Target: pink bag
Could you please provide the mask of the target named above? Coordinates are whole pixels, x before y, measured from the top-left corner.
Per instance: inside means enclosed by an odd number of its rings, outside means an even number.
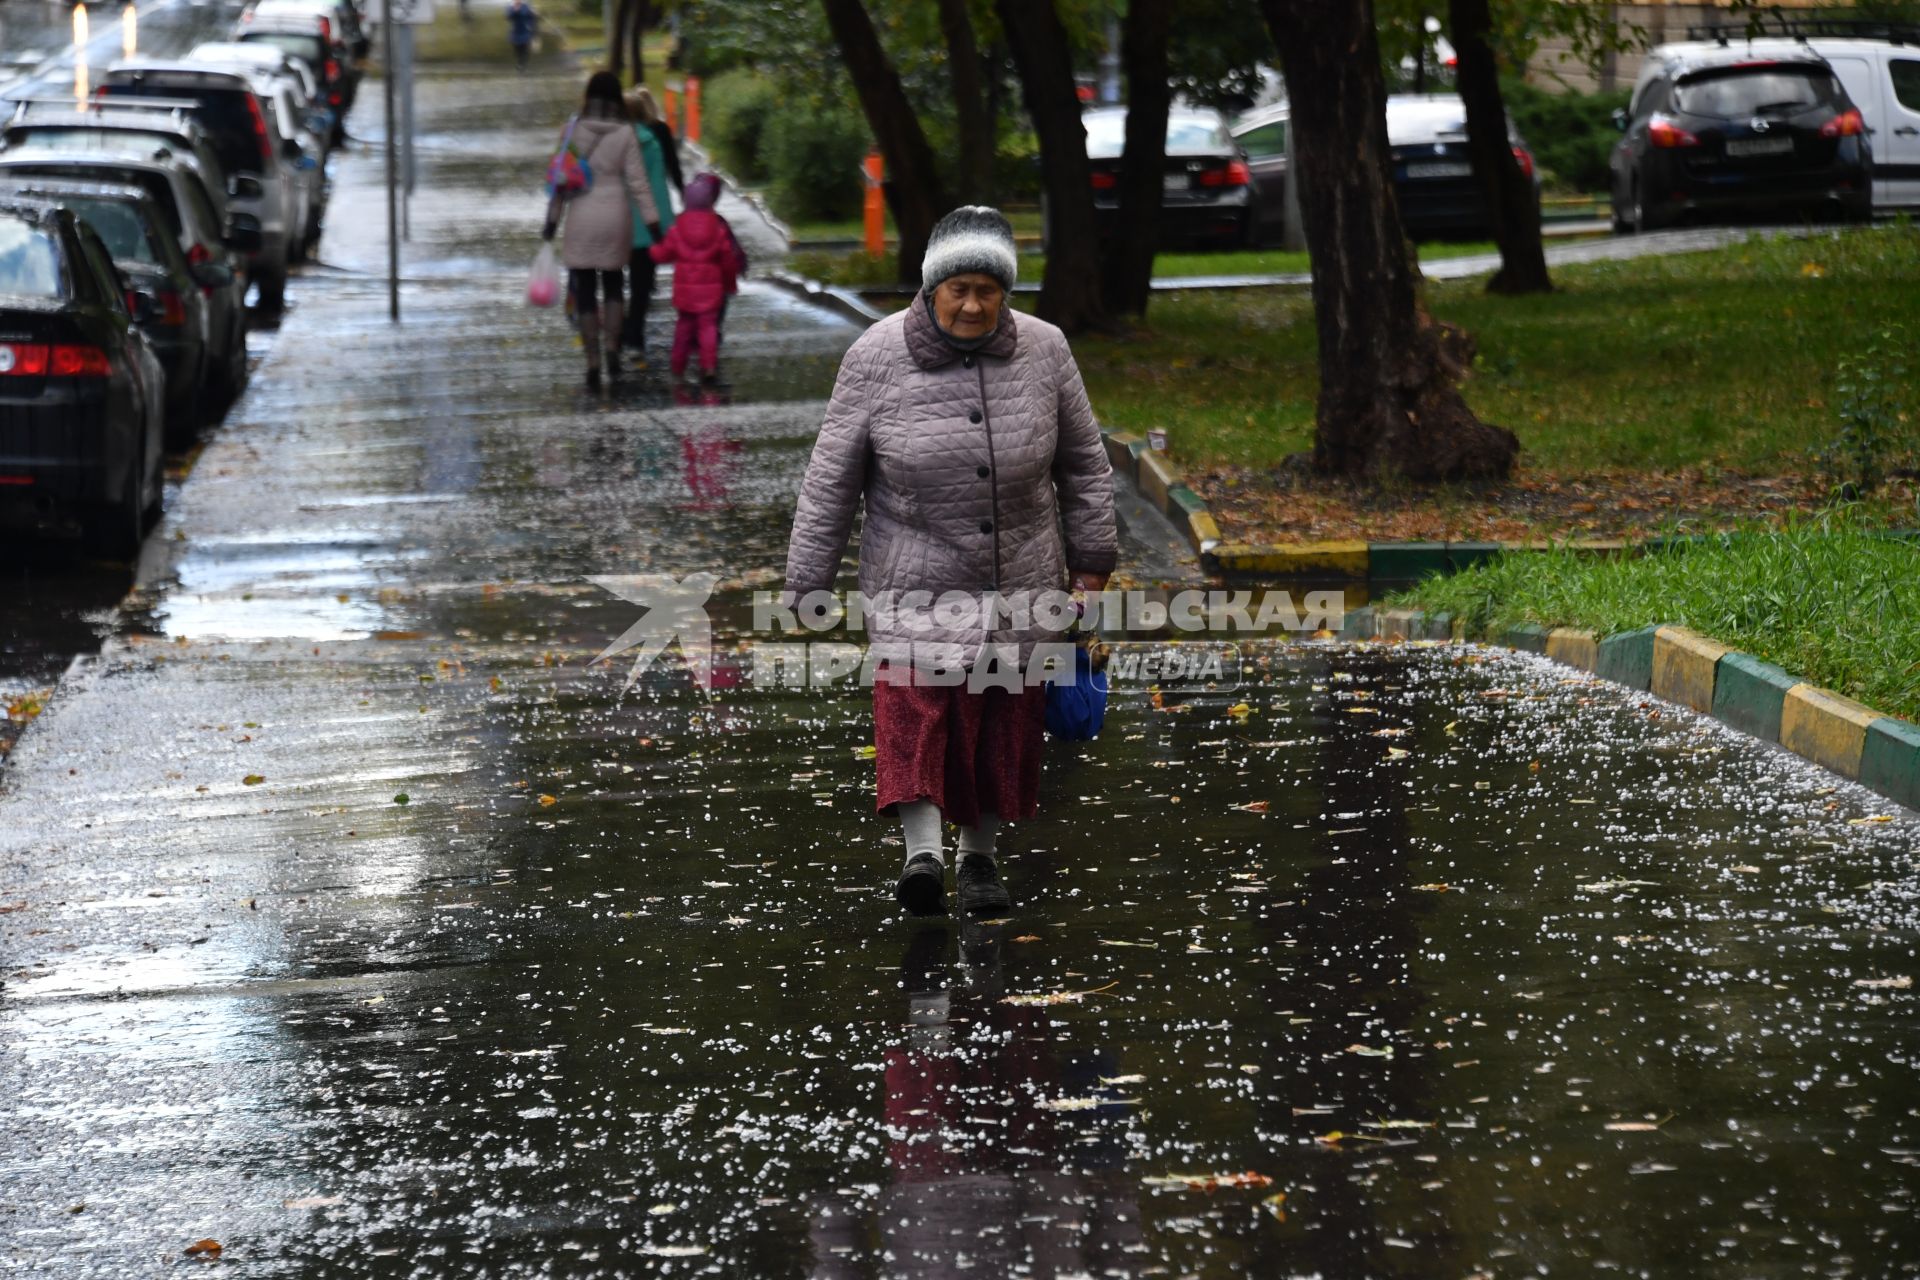
[[[527,300],[533,306],[543,308],[554,306],[559,298],[559,273],[553,246],[549,243],[542,245],[533,265],[527,288]]]

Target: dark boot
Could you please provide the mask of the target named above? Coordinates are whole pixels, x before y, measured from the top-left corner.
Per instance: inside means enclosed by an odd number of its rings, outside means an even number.
[[[895,889],[896,897],[909,914],[917,916],[934,916],[947,914],[944,896],[944,868],[940,860],[930,854],[922,853],[909,859]]]
[[[999,876],[996,863],[991,856],[968,854],[960,856],[956,869],[956,885],[962,914],[969,916],[998,915],[1011,910],[1011,898]]]

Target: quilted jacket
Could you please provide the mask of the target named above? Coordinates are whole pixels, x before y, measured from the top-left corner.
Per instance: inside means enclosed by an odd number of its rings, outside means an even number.
[[[725,220],[710,210],[693,209],[682,212],[661,243],[648,250],[655,263],[674,263],[672,303],[677,311],[695,314],[717,313],[734,286],[738,265],[736,243]]]
[[[974,665],[985,645],[1017,644],[1023,662],[1036,642],[1056,637],[1037,614],[1020,627],[984,605],[983,592],[1065,591],[1070,571],[1111,572],[1118,554],[1110,467],[1081,377],[1064,336],[1056,326],[1005,307],[989,343],[969,354],[945,341],[921,294],[907,309],[873,325],[845,355],[801,488],[790,537],[785,586],[796,595],[832,587],[857,509],[864,507],[857,583],[869,599],[883,592],[967,593],[969,608],[874,610],[866,620],[866,639],[879,652],[949,665]]]
[[[632,243],[632,220],[635,210],[648,223],[659,219],[638,141],[630,123],[589,109],[576,122],[571,145],[576,153],[587,161],[592,173],[592,186],[587,192],[551,202],[548,219],[565,221],[560,257],[568,269],[618,270],[628,266]]]

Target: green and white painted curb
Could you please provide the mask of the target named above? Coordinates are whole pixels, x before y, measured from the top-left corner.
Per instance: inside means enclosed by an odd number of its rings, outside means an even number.
[[[1663,625],[1603,636],[1579,629],[1523,626],[1476,637],[1451,616],[1404,609],[1386,610],[1369,606],[1347,612],[1340,636],[1343,640],[1478,641],[1542,655],[1608,680],[1683,705],[1793,753],[1913,809],[1920,810],[1920,725],[1877,711],[1834,692],[1817,687],[1751,655],[1735,651],[1683,626]]]

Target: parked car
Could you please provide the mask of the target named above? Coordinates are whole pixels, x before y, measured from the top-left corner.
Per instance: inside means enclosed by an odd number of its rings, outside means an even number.
[[[7,479],[0,492],[14,517],[77,516],[90,541],[101,551],[124,559],[134,556],[161,504],[164,373],[128,307],[127,291],[98,235],[72,212],[44,202],[12,197],[0,201],[0,475]]]
[[[1655,54],[1701,50],[1711,45],[1737,50],[1747,60],[1795,60],[1810,52],[1828,62],[1864,122],[1873,166],[1872,204],[1877,212],[1920,208],[1920,25],[1774,16],[1767,23],[1782,34],[1749,40],[1745,21],[1731,27],[1690,28],[1689,35],[1700,35],[1705,44],[1674,44],[1654,50]]]
[[[335,4],[328,0],[262,0],[244,13],[235,28],[234,40],[245,41],[262,32],[318,37],[333,68],[325,77],[338,86],[343,101],[337,104],[342,120],[354,104],[370,42],[358,23],[357,13],[350,4]],[[305,56],[302,50],[288,49]]]
[[[70,210],[97,233],[130,291],[146,299],[140,324],[164,371],[167,391],[165,406],[169,445],[183,444],[190,439],[209,411],[209,372],[229,354],[215,346],[219,335],[212,326],[213,304],[178,245],[156,203],[140,187],[57,178],[0,179],[0,198],[33,199]]]
[[[192,62],[225,63],[249,67],[257,73],[289,81],[290,106],[300,129],[317,137],[321,144],[316,156],[323,162],[332,148],[331,138],[334,113],[327,103],[315,70],[303,58],[271,45],[258,42],[223,41],[204,43],[193,48],[186,57]]]
[[[259,20],[240,24],[232,36],[232,43],[277,48],[301,62],[316,76],[320,99],[333,114],[328,136],[330,146],[338,147],[345,141],[344,120],[353,103],[359,76],[350,63],[339,58],[324,33],[323,24],[313,18]]]
[[[230,66],[243,69],[252,77],[254,91],[266,105],[282,166],[289,176],[295,199],[294,221],[300,232],[292,251],[293,261],[304,261],[321,236],[328,192],[325,164],[331,120],[317,118],[298,76],[287,68],[294,60],[279,50],[233,43],[199,45],[187,56],[190,61],[215,66]]]
[[[1829,64],[1806,50],[1788,59],[1752,58],[1745,49],[1711,44],[1691,47],[1665,46],[1649,52],[1628,107],[1615,115],[1624,136],[1611,155],[1611,204],[1617,230],[1644,231],[1692,218],[1758,213],[1805,212],[1854,218],[1872,215],[1872,165],[1864,121]]]
[[[1491,215],[1472,169],[1463,101],[1455,94],[1391,95],[1386,100],[1390,174],[1404,232],[1413,239],[1477,238],[1492,234]],[[1246,114],[1234,123],[1233,137],[1246,153],[1256,192],[1255,239],[1263,243],[1277,242],[1284,230],[1288,171],[1289,104],[1283,102]],[[1532,183],[1536,219],[1538,215],[1540,184],[1533,157],[1521,135],[1509,124],[1508,144]]]
[[[1227,133],[1224,120],[1216,111],[1177,107],[1168,114],[1159,235],[1164,245],[1234,247],[1246,244],[1251,227],[1251,178],[1243,155]],[[1103,237],[1114,234],[1119,213],[1118,189],[1127,111],[1125,107],[1093,109],[1083,113],[1097,225]]]
[[[250,265],[264,307],[277,307],[282,302],[289,263],[295,259],[303,230],[300,221],[301,188],[294,175],[298,144],[279,135],[273,115],[245,71],[170,60],[132,59],[111,64],[99,89],[106,98],[190,99],[195,102],[195,118],[207,134],[226,177],[231,206],[258,219],[263,240],[262,249]]]
[[[154,202],[208,303],[212,348],[219,356],[208,370],[207,410],[224,409],[244,388],[248,378],[246,330],[244,254],[260,245],[259,229],[246,214],[227,214],[191,156],[157,148],[142,156],[24,146],[0,151],[0,182],[79,181],[138,188]]]

